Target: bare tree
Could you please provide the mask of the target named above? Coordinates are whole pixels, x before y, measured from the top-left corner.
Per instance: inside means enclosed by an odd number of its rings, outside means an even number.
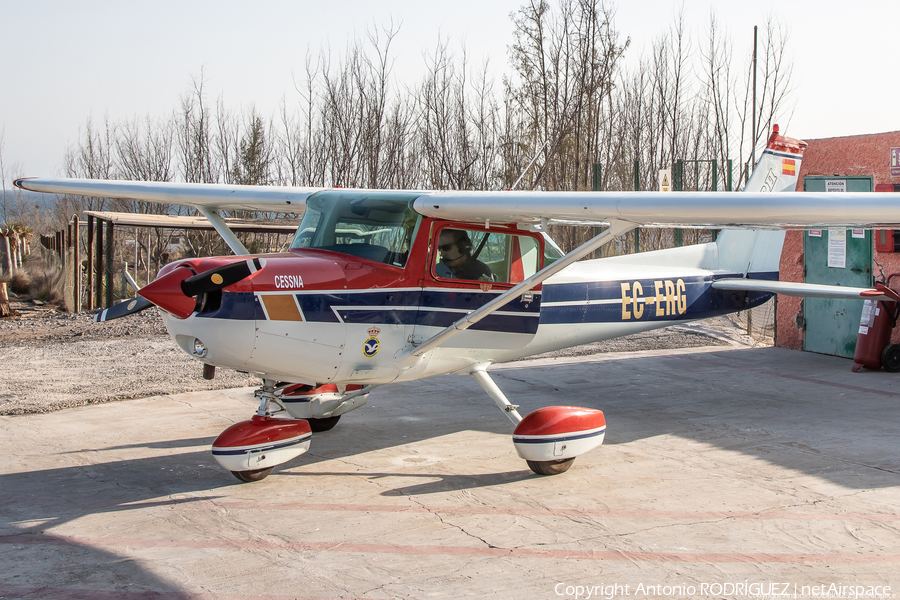
[[[423,78],[410,87],[397,85],[393,72],[393,43],[400,29],[392,23],[350,42],[341,55],[307,53],[303,76],[295,80],[296,104],[285,97],[276,115],[261,115],[254,106],[234,111],[221,96],[211,104],[202,69],[170,116],[109,122],[97,129],[89,118],[77,144],[66,153],[66,174],[76,177],[371,188],[504,189],[521,179],[520,187],[565,190],[590,189],[592,163],[602,164],[601,189],[633,189],[636,163],[640,188],[653,189],[657,172],[677,159],[697,160],[720,159],[719,181],[726,181],[725,159],[737,155],[741,165],[783,110],[790,90],[790,67],[786,59],[787,35],[770,21],[766,26],[757,117],[762,126],[751,140],[749,71],[733,68],[732,42],[712,15],[702,44],[690,38],[683,8],[641,59],[626,69],[621,58],[632,41],[616,31],[614,10],[603,0],[527,0],[511,17],[515,40],[509,49],[510,70],[499,87],[489,75],[488,63],[472,69],[464,49],[451,53],[449,40],[440,39],[426,59]],[[168,207],[149,208],[141,204],[64,198],[59,215],[91,209],[167,212]],[[192,233],[187,237],[194,253],[224,251],[216,236]],[[712,170],[698,166],[687,173],[686,188],[707,189],[712,185]],[[580,243],[589,232],[570,228],[555,230],[565,249]],[[671,244],[671,232],[645,232],[643,246]]]
[[[185,182],[213,183],[218,181],[218,174],[214,169],[210,115],[206,106],[206,98],[204,90],[205,82],[202,71],[199,77],[192,80],[192,90],[181,97],[176,134],[180,160],[181,176]]]

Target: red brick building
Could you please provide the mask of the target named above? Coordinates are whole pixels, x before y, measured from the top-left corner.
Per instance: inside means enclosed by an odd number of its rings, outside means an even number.
[[[900,183],[900,178],[891,179],[889,159],[891,147],[900,147],[900,131],[884,133],[812,140],[807,140],[808,147],[804,154],[797,186],[798,191],[804,190],[804,178],[808,175],[840,176],[857,175],[872,175],[874,185],[885,183]],[[779,296],[776,314],[777,324],[776,345],[789,348],[803,349],[803,330],[797,327],[797,319],[801,306],[802,298]],[[786,236],[780,264],[780,280],[802,282],[804,278],[803,231],[789,231]],[[880,279],[882,268],[885,278],[894,273],[900,273],[900,254],[874,252],[873,271],[876,281]],[[900,327],[893,334],[893,343],[900,343]],[[899,277],[892,282],[892,287],[898,290]]]

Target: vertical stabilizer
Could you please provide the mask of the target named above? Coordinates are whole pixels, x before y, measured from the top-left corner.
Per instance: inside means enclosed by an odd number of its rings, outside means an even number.
[[[757,278],[777,276],[785,231],[744,230],[732,229],[722,231],[717,240],[719,268]],[[759,192],[781,192],[794,191],[797,184],[803,153],[807,145],[805,142],[781,136],[776,124],[764,150],[744,190]]]

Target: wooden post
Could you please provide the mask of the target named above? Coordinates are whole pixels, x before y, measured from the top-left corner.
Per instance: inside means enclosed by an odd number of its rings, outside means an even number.
[[[87,229],[86,238],[87,242],[86,257],[87,262],[86,275],[87,279],[86,300],[88,310],[93,310],[95,306],[93,288],[94,290],[93,267],[93,255],[94,217],[88,214],[87,221]]]
[[[72,256],[71,244],[72,236],[72,228],[71,223],[67,222],[65,230],[60,231],[64,242],[61,248],[62,264],[62,276],[59,283],[63,297],[65,309],[72,312],[75,305],[74,296],[74,278],[71,270]]]
[[[0,282],[0,317],[7,317],[11,316],[11,309],[9,305],[9,302],[7,290],[7,282]]]
[[[19,248],[19,237],[18,232],[12,231],[12,242],[13,264],[13,269],[17,270],[21,269],[22,264],[21,259]]]
[[[108,221],[106,225],[106,245],[105,276],[106,282],[105,309],[113,305],[113,300],[114,282],[113,278],[114,244],[114,225],[113,221]]]
[[[13,264],[13,257],[9,237],[6,233],[2,235],[3,255],[3,270],[7,275],[11,275],[14,269]]]
[[[98,218],[96,224],[95,256],[94,291],[94,307],[99,309],[102,305],[103,299],[103,260],[104,256],[103,249],[103,225],[104,221]]]
[[[81,291],[82,277],[80,254],[80,225],[77,213],[72,219],[73,260],[74,304],[72,312],[80,312],[82,303]]]

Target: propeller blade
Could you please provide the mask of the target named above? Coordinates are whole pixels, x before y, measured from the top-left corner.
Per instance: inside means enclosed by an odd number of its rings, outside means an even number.
[[[263,268],[265,262],[257,257],[243,261],[232,263],[203,272],[184,280],[181,284],[182,290],[186,296],[193,297],[219,290],[234,284]]]
[[[155,305],[141,296],[136,298],[123,301],[112,306],[95,315],[93,319],[94,322],[104,322],[135,314]]]

